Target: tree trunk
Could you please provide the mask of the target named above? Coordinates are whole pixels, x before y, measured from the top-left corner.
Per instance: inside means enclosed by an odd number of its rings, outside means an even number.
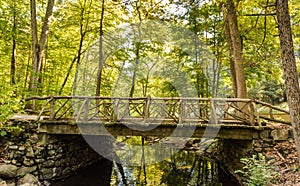
[[[138,67],[139,59],[140,42],[139,44],[140,41],[137,41],[139,42],[136,45],[136,55],[135,53],[136,57],[133,72],[132,78],[131,87],[129,95],[129,97],[133,97],[135,88],[136,76]]]
[[[286,86],[286,90],[291,119],[292,126],[293,130],[293,134],[298,154],[299,166],[300,164],[300,94],[299,83],[296,64],[292,35],[291,27],[290,22],[290,17],[288,7],[288,0],[277,0],[277,8],[276,12],[277,16],[279,32],[281,52],[282,64],[283,62],[284,77]]]
[[[229,53],[230,71],[232,83],[232,87],[235,99],[237,96],[237,88],[236,75],[234,61],[233,47],[232,44],[231,35],[229,25],[229,21],[227,15],[227,13],[225,7],[223,7],[222,10],[224,17],[224,27],[225,35],[227,42]]]
[[[44,53],[44,49],[47,41],[48,31],[49,33],[50,20],[53,11],[54,3],[55,0],[48,0],[46,12],[42,28],[40,39],[40,41],[38,41],[37,30],[37,23],[36,6],[36,2],[35,0],[31,0],[31,19],[32,39],[32,71],[33,71],[31,76],[29,85],[29,89],[32,93],[36,93],[36,90],[38,82],[41,81],[40,78],[42,65],[42,61]]]
[[[136,77],[137,69],[138,71],[138,66],[140,58],[140,54],[141,38],[141,25],[142,21],[140,9],[140,6],[137,0],[136,5],[136,7],[138,15],[139,20],[138,27],[138,39],[137,39],[135,55],[136,55],[134,67],[133,72],[131,87],[129,95],[129,97],[133,97],[135,88]]]
[[[100,96],[101,87],[102,75],[103,65],[104,61],[103,52],[103,24],[104,16],[105,6],[105,2],[106,1],[102,0],[102,7],[100,21],[100,27],[99,32],[100,30],[99,47],[99,57],[98,66],[97,81],[96,92],[96,96]]]
[[[15,81],[15,77],[16,61],[16,33],[17,21],[16,8],[16,4],[14,4],[13,17],[13,29],[12,36],[13,40],[12,47],[11,64],[11,83],[13,86],[16,82]]]
[[[49,30],[50,25],[50,21],[52,14],[55,0],[48,0],[46,12],[42,28],[42,30],[39,43],[37,63],[38,66],[37,67],[38,71],[36,72],[39,74],[37,78],[38,85],[42,88],[42,81],[41,77],[42,73],[41,74],[42,70],[43,63],[42,65],[45,48],[47,41]]]
[[[29,87],[29,91],[34,92],[34,91],[36,88],[36,84],[35,80],[37,75],[37,47],[38,43],[37,30],[37,23],[36,16],[37,18],[36,11],[36,2],[35,0],[31,0],[30,2],[31,8],[31,25],[32,43],[32,72],[30,78]]]
[[[25,74],[24,88],[23,89],[25,90],[27,86],[27,82],[29,74],[30,62],[32,61],[31,58],[32,58],[31,55],[31,48],[28,52],[27,63]],[[29,48],[31,47],[29,46],[28,46]]]
[[[81,11],[80,28],[80,38],[79,45],[76,56],[73,59],[68,69],[67,75],[66,76],[60,89],[59,94],[59,95],[62,93],[65,86],[71,73],[73,67],[76,62],[76,70],[73,85],[74,88],[73,89],[74,93],[76,91],[76,87],[75,83],[77,82],[78,72],[78,68],[80,63],[81,57],[81,56],[83,53],[83,43],[86,35],[88,31],[87,32],[87,28],[89,24],[89,15],[87,18],[86,23],[84,26],[85,13],[87,10],[86,5],[86,1],[84,1],[84,6]],[[90,9],[92,4],[92,0],[87,8]]]
[[[229,26],[231,42],[232,42],[233,55],[234,59],[234,65],[236,80],[236,89],[237,89],[236,93],[238,98],[247,98],[247,92],[246,81],[243,66],[242,42],[241,40],[240,33],[238,28],[238,24],[235,6],[233,0],[227,0],[227,5],[226,3],[227,9],[227,17]]]
[[[68,69],[67,75],[66,76],[59,90],[58,94],[61,95],[65,86],[70,75],[73,67],[75,63],[77,60],[77,54],[73,59]]]

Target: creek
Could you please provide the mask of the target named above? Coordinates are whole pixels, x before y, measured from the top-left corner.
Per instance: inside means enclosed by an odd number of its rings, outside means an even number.
[[[238,182],[219,164],[211,159],[203,156],[193,151],[189,151],[183,150],[168,158],[161,162],[145,166],[128,166],[117,164],[108,160],[104,159],[80,171],[76,174],[64,180],[62,180],[52,183],[53,186],[66,186],[70,185],[75,186],[107,186],[111,185],[118,186],[128,185],[132,186],[139,185],[145,185],[154,186],[158,185],[175,186],[185,186],[189,185],[192,186],[196,185],[217,186],[239,186]]]

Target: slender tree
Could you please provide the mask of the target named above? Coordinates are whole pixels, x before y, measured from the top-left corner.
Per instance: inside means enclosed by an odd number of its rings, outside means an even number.
[[[234,57],[233,50],[232,41],[230,31],[229,23],[225,7],[223,7],[222,10],[223,10],[224,18],[224,30],[227,42],[228,49],[229,53],[230,71],[232,84],[232,88],[234,93],[234,97],[237,97],[237,86],[236,77]]]
[[[42,61],[46,44],[50,26],[50,21],[52,14],[55,0],[48,0],[47,5],[46,12],[43,23],[40,38],[38,41],[37,19],[36,6],[36,0],[32,0],[30,1],[31,9],[31,18],[32,40],[32,74],[30,80],[29,87],[29,91],[33,92],[31,93],[36,93],[36,91],[37,85],[40,80],[41,73],[42,67]]]
[[[105,0],[101,0],[102,7],[101,10],[100,25],[99,30],[100,34],[99,39],[99,53],[98,66],[97,79],[96,92],[96,96],[100,96],[101,87],[102,73],[104,60],[103,53],[103,39],[104,31],[103,33],[104,18],[105,4]]]
[[[225,23],[229,25],[229,29],[228,30],[230,33],[231,44],[229,43],[229,46],[232,45],[234,62],[235,76],[236,80],[233,84],[236,82],[236,94],[238,98],[247,98],[247,91],[246,82],[243,64],[243,58],[242,43],[238,26],[238,22],[236,12],[236,8],[233,0],[227,0],[226,3],[226,7],[227,13],[225,17],[226,18]]]
[[[38,41],[37,32],[37,22],[36,15],[37,17],[36,8],[36,2],[35,0],[31,0],[30,2],[31,16],[31,26],[32,44],[32,73],[30,77],[29,87],[29,91],[34,91],[34,90],[36,87],[36,81],[35,83],[36,76],[37,71],[38,73],[37,62],[37,45]]]
[[[138,67],[140,58],[141,40],[141,28],[142,20],[140,8],[140,4],[139,1],[136,1],[136,9],[138,16],[138,21],[139,19],[137,26],[138,30],[137,37],[135,53],[135,62],[133,72],[131,86],[130,90],[129,97],[133,97],[134,93],[136,80],[137,72]]]
[[[17,28],[17,19],[16,6],[16,2],[14,2],[13,7],[13,21],[12,38],[12,47],[11,64],[11,83],[13,86],[16,82],[15,79],[16,63],[16,48],[17,44],[16,40],[17,34],[16,32]]]
[[[71,74],[74,64],[76,64],[76,69],[75,78],[74,76],[75,81],[72,83],[77,82],[78,71],[77,70],[81,61],[82,54],[83,54],[85,50],[83,48],[85,38],[89,31],[88,28],[90,25],[90,15],[89,15],[91,7],[92,7],[92,2],[91,0],[88,4],[87,0],[84,0],[84,2],[82,6],[77,6],[80,7],[79,13],[80,11],[79,28],[79,34],[80,36],[78,50],[77,48],[76,54],[72,60],[72,61],[69,67],[65,78],[61,86],[58,94],[60,95],[62,93],[65,86]],[[76,87],[74,87],[74,92],[76,89]],[[77,85],[72,85],[75,86]]]
[[[292,35],[288,5],[288,0],[277,0],[277,7],[276,12],[278,21],[278,25],[280,41],[281,55],[283,66],[285,83],[286,85],[286,91],[288,102],[290,113],[294,139],[296,144],[296,148],[298,153],[299,164],[300,166],[300,94],[299,83],[296,64]]]

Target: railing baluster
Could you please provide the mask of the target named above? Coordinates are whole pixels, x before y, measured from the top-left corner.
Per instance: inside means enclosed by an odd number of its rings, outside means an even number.
[[[49,119],[52,120],[56,119],[55,118],[55,107],[54,109],[55,105],[55,100],[53,95],[51,95],[50,100],[50,115]]]
[[[214,103],[214,101],[212,98],[210,101],[210,120],[211,124],[218,124],[217,120],[216,111]]]
[[[84,121],[87,121],[88,119],[89,109],[88,105],[89,107],[89,99],[87,98],[85,98],[84,105]]]
[[[250,125],[253,126],[255,125],[255,110],[256,108],[255,103],[252,99],[250,102],[250,106],[249,104],[250,108]]]
[[[269,114],[271,119],[274,119],[273,112],[273,110],[270,106],[269,110]]]
[[[149,110],[151,99],[150,95],[149,97],[148,95],[147,98],[145,100],[145,105],[144,109],[143,122],[146,122],[149,117]]]
[[[46,107],[49,103],[51,100],[50,98],[48,101],[47,99],[47,101],[43,106],[37,118],[37,121],[39,121]]]
[[[113,111],[114,115],[113,113],[113,121],[116,122],[119,120],[119,99],[117,99],[119,98],[115,99]]]
[[[252,103],[253,111],[253,117],[256,118],[256,123],[257,121],[258,126],[262,126],[261,123],[259,113],[257,109],[256,100],[252,100],[251,105]]]
[[[179,101],[179,110],[180,108],[179,115],[179,119],[178,123],[181,124],[182,124],[185,113],[184,108],[184,104],[181,98]]]

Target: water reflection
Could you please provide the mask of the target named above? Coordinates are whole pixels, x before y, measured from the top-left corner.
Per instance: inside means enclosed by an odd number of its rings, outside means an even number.
[[[123,186],[124,185],[147,185],[152,186],[158,185],[175,186],[185,186],[204,185],[211,186],[226,185],[230,186],[239,185],[232,177],[228,175],[222,170],[220,166],[213,162],[209,159],[201,156],[193,151],[182,151],[169,158],[162,162],[156,164],[138,167],[129,167],[131,166],[122,167],[123,175],[123,179],[119,167],[114,163],[112,175],[111,180],[111,185]]]
[[[70,178],[57,182],[51,184],[54,186],[107,186],[111,185],[116,186],[155,186],[159,185],[172,186],[195,186],[199,185],[212,186],[239,186],[239,184],[229,175],[222,169],[222,167],[208,158],[202,156],[192,151],[180,151],[175,155],[168,159],[159,163],[151,165],[137,167],[123,166],[119,164],[113,163],[105,159],[85,169],[80,171],[75,175]]]
[[[155,149],[151,151],[145,151],[144,147],[151,144],[146,140],[143,138],[125,138],[119,140],[127,140],[127,143],[140,146],[139,153],[131,153],[132,158],[127,160],[130,162],[133,161],[141,166],[129,166],[133,164],[122,165],[115,162],[113,163],[105,159],[85,169],[80,171],[69,179],[51,184],[54,186],[63,186],[67,185],[78,186],[106,186],[110,185],[117,186],[154,186],[158,185],[171,186],[196,186],[198,185],[213,186],[225,185],[230,186],[239,186],[239,185],[232,176],[226,173],[222,168],[222,167],[212,160],[194,151],[190,151],[184,150],[177,152],[179,150],[173,149],[178,153],[174,153],[172,148],[165,149],[166,152],[159,152],[162,153],[168,153],[170,157],[158,163],[152,164],[147,164],[153,157]],[[122,155],[123,151],[121,147],[120,149],[116,151],[117,156]]]

